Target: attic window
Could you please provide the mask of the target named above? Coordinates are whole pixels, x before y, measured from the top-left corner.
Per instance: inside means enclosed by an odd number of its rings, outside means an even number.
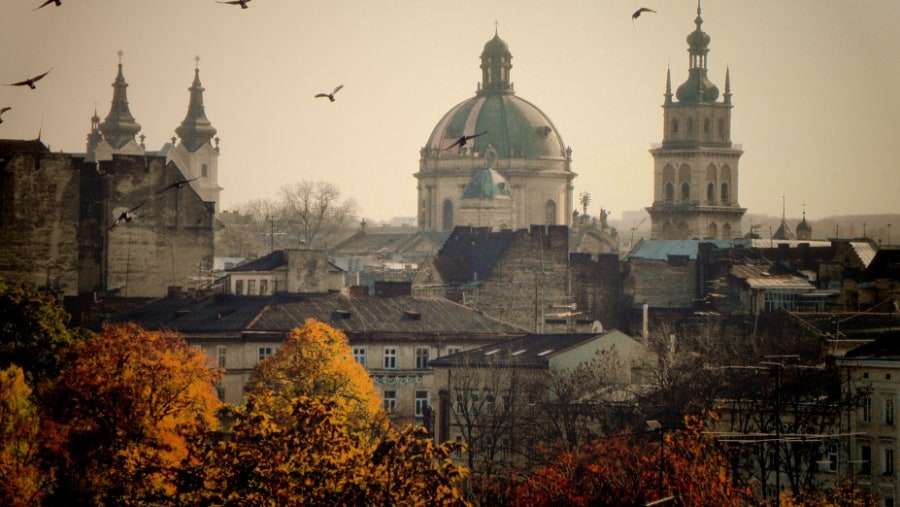
[[[542,357],[551,353],[552,351],[553,353],[553,349],[548,349],[546,350],[541,352],[537,354],[537,356]]]
[[[403,320],[420,320],[422,315],[418,312],[410,310],[404,310],[403,313],[403,317],[402,315]]]
[[[351,311],[348,309],[335,309],[332,314],[332,321],[339,320],[343,320],[350,319],[352,315]]]
[[[495,349],[485,352],[485,356],[489,356],[495,354],[500,351],[499,347],[498,349]]]

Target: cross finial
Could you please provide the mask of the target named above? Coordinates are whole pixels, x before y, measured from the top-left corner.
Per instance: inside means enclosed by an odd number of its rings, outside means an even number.
[[[119,61],[119,65],[120,64],[122,63],[122,58],[124,54],[124,52],[120,49],[117,53]]]
[[[498,20],[495,20],[495,36],[498,36],[498,28],[499,24]]]
[[[195,55],[195,59],[194,57],[195,63],[195,69],[198,69],[199,67],[199,63],[200,59],[199,55]]]

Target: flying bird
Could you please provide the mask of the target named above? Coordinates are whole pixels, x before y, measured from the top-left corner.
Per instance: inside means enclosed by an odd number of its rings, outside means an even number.
[[[185,180],[181,179],[177,180],[163,188],[157,191],[157,193],[162,193],[168,190],[173,189],[178,189],[182,188],[187,184],[199,178],[191,178],[193,179]]]
[[[108,228],[109,232],[119,224],[123,222],[130,222],[134,217],[133,213],[146,203],[143,201],[137,205],[130,209],[123,211],[117,218],[114,223]]]
[[[4,84],[7,86],[27,86],[32,89],[36,89],[35,83],[47,75],[53,68],[37,76],[14,83]]]
[[[641,7],[632,14],[632,22],[634,26],[634,20],[635,20],[640,17],[642,13],[646,12],[651,13],[656,13],[656,11],[645,7]]]
[[[454,143],[443,150],[444,151],[448,150],[455,147],[462,147],[466,145],[468,140],[478,137],[487,133],[486,129],[485,131],[472,135],[464,135],[457,139]]]
[[[219,1],[217,0],[217,3],[236,5],[240,5],[242,9],[246,9],[248,8],[247,4],[252,0],[239,0],[223,1]]]
[[[2,114],[7,111],[11,109],[11,107],[7,106],[0,109],[0,123],[4,122],[3,121],[2,118]]]
[[[319,93],[315,95],[315,98],[320,98],[324,97],[329,99],[331,103],[335,101],[335,97],[334,96],[339,90],[343,88],[344,84],[341,84],[334,88],[334,90],[330,93]]]
[[[56,5],[57,6],[61,6],[61,0],[46,0],[45,2],[38,7],[33,10],[37,10],[46,6],[52,3]]]

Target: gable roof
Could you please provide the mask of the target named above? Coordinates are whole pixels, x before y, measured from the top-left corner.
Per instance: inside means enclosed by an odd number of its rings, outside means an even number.
[[[227,272],[269,271],[288,265],[284,250],[276,250],[262,257],[239,264],[225,270]]]
[[[111,322],[134,322],[147,329],[167,329],[189,333],[214,332],[287,332],[296,327],[302,326],[306,319],[313,318],[347,333],[446,334],[474,333],[497,334],[525,334],[524,330],[484,315],[474,310],[446,299],[408,296],[381,297],[369,296],[352,298],[338,293],[324,294],[277,294],[273,296],[240,296],[219,294],[199,300],[181,297],[174,297],[159,299],[137,309],[115,316]]]
[[[463,366],[490,367],[548,368],[551,357],[560,352],[587,342],[616,331],[610,329],[604,333],[544,334],[530,334],[524,337],[495,344],[435,359],[428,364],[433,367],[459,367]]]

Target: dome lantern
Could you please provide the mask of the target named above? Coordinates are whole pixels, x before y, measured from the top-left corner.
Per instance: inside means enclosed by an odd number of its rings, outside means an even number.
[[[495,29],[495,36],[485,44],[481,57],[482,81],[480,89],[480,93],[489,92],[507,92],[512,93],[513,89],[510,80],[510,71],[512,67],[511,62],[512,56],[508,46],[498,35]]]

